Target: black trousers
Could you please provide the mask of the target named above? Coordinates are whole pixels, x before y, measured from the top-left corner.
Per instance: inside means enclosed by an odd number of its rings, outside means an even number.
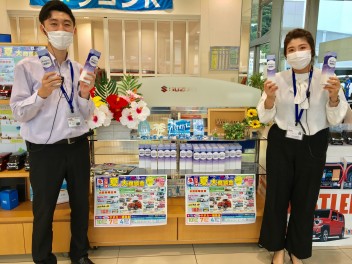
[[[27,142],[30,160],[30,180],[33,191],[33,211],[34,219],[33,224],[32,247],[32,256],[35,263],[57,263],[56,257],[52,252],[52,247],[53,233],[52,228],[53,216],[58,196],[63,180],[66,179],[69,196],[69,202],[71,210],[71,232],[70,255],[71,260],[76,260],[87,255],[89,247],[89,243],[87,235],[89,216],[89,192],[90,170],[89,144],[87,139],[83,139],[73,144],[51,144],[46,145],[34,144]]]
[[[268,135],[267,160],[267,185],[265,205],[263,219],[259,241],[259,244],[270,251],[276,251],[284,249],[301,259],[309,258],[312,254],[312,238],[314,214],[315,208],[319,193],[321,178],[323,174],[328,144],[328,129],[324,129],[312,136],[304,136],[303,141],[286,138],[286,131],[280,129],[277,125],[273,125],[270,130]],[[290,218],[287,224],[287,215],[289,203],[291,206]]]

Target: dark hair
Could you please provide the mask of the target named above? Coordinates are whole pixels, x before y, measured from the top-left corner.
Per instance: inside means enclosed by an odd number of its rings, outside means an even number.
[[[75,18],[71,10],[67,5],[62,2],[58,0],[53,0],[48,2],[42,7],[42,8],[39,14],[39,22],[40,20],[41,24],[44,24],[44,21],[51,17],[51,11],[58,11],[63,12],[70,16],[71,20],[72,20],[74,25],[75,25]]]
[[[305,39],[308,43],[311,49],[311,53],[312,61],[313,62],[315,55],[315,43],[312,34],[308,31],[304,29],[298,28],[297,28],[288,32],[285,38],[284,43],[284,54],[286,58],[287,56],[287,47],[289,42],[293,39],[301,38]]]

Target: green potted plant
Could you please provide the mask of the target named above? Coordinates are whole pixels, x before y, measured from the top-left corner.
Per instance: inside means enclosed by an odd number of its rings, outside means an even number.
[[[246,126],[243,122],[235,122],[231,123],[226,123],[223,125],[224,133],[224,138],[230,140],[239,139],[243,139]]]
[[[250,77],[248,83],[249,86],[260,89],[262,92],[264,89],[264,85],[265,79],[263,79],[263,73],[259,72],[254,72]]]

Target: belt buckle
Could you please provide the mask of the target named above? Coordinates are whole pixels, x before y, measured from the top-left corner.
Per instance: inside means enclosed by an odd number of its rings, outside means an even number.
[[[68,138],[67,140],[68,144],[72,144],[76,142],[75,141],[73,138]]]

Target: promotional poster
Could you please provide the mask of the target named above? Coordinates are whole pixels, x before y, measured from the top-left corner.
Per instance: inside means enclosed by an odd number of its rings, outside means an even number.
[[[314,217],[313,236],[313,246],[339,246],[352,245],[352,195],[351,190],[335,189],[321,189],[320,192]]]
[[[254,223],[256,218],[255,174],[236,174],[206,175],[203,174],[199,175],[185,175],[185,197],[186,225],[208,225],[213,224],[217,225],[230,224],[247,224]]]
[[[167,224],[167,175],[121,175],[116,177],[104,176],[94,176],[95,185],[94,196],[94,227],[122,227],[163,225]]]

